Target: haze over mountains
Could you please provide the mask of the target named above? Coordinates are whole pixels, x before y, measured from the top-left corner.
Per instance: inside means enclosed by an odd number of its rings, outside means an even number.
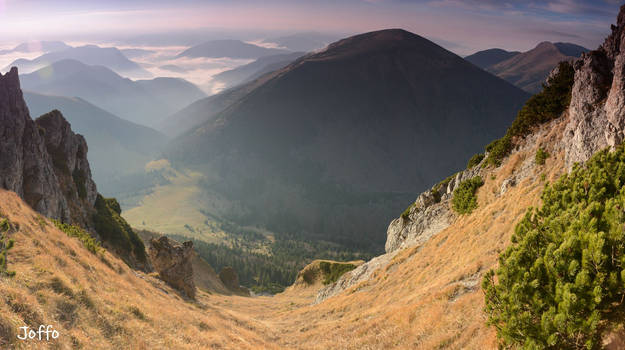
[[[384,241],[379,232],[384,229],[390,216],[408,205],[406,200],[449,172],[462,168],[470,156],[491,140],[503,133],[528,95],[510,84],[485,72],[426,39],[402,30],[384,30],[351,37],[332,44],[324,51],[304,56],[285,68],[239,88],[241,95],[232,104],[224,103],[224,110],[217,113],[194,107],[190,117],[203,123],[178,137],[165,153],[175,166],[192,168],[204,173],[209,180],[203,189],[211,195],[221,197],[233,210],[218,213],[243,224],[259,224],[276,231],[298,232],[309,238],[321,239],[378,249]]]
[[[225,39],[223,40],[213,40],[192,47],[179,54],[178,57],[188,57],[195,58],[199,57],[216,58],[224,57],[244,59],[256,59],[265,56],[287,53],[287,50],[262,47],[257,45],[246,43],[239,40]]]
[[[18,53],[41,52],[46,52],[59,51],[71,48],[72,47],[60,41],[32,41],[19,44],[11,49],[0,50],[0,55],[3,55],[11,53]]]
[[[121,74],[129,74],[136,77],[148,78],[152,76],[149,72],[136,63],[130,60],[120,52],[117,48],[111,47],[101,47],[94,45],[84,45],[86,46],[74,47],[59,51],[50,52],[31,60],[25,59],[19,59],[13,62],[3,70],[16,66],[22,73],[29,73],[35,70],[42,68],[60,60],[69,59],[76,60],[89,65],[99,65],[107,67]]]
[[[509,52],[499,49],[492,49],[481,51],[469,56],[465,57],[466,60],[490,72],[531,93],[535,93],[540,91],[545,80],[551,70],[561,61],[571,61],[580,57],[582,53],[589,51],[589,50],[581,46],[569,43],[560,43],[542,42],[533,49],[529,51],[521,53],[517,52]]]
[[[71,125],[73,130],[84,136],[87,141],[89,149],[88,157],[95,181],[100,191],[106,195],[116,192],[119,178],[142,171],[146,163],[158,156],[166,142],[166,137],[157,131],[141,125],[135,124],[112,114],[82,99],[38,94],[31,92],[24,92],[24,98],[33,117],[37,117],[55,109],[60,110]]]
[[[61,96],[80,97],[112,113],[132,122],[148,126],[157,125],[163,118],[206,95],[194,85],[181,79],[175,78],[157,78],[150,80],[140,80],[134,81],[122,77],[113,71],[103,66],[96,66],[88,65],[76,60],[62,60],[29,74],[22,75],[22,85],[25,90],[46,94]]]
[[[223,72],[213,76],[213,80],[217,83],[223,84],[226,89],[255,79],[263,75],[280,69],[286,66],[300,57],[304,55],[304,52],[295,52],[293,53],[266,56],[262,57],[246,65],[241,66],[234,69]]]

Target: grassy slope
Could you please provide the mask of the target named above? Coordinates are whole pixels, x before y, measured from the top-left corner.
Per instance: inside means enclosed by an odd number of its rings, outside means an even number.
[[[17,273],[13,279],[0,278],[0,323],[12,325],[15,332],[28,320],[35,325],[42,324],[52,324],[62,336],[48,347],[65,349],[74,348],[71,344],[76,343],[88,349],[190,349],[218,347],[247,349],[260,348],[272,349],[272,333],[267,327],[245,315],[236,314],[214,305],[208,294],[200,292],[197,302],[185,301],[172,289],[153,276],[130,270],[122,261],[105,251],[102,259],[87,251],[77,239],[70,238],[30,209],[12,192],[0,191],[0,211],[14,223],[19,224],[19,231],[10,235],[17,243],[9,255],[9,268]],[[19,344],[24,349],[38,349],[47,347],[38,341]]]
[[[111,348],[160,349],[209,348],[219,345],[225,348],[371,349],[438,348],[486,349],[496,347],[494,330],[486,327],[480,283],[482,273],[496,264],[498,253],[508,245],[511,232],[528,207],[539,203],[544,182],[540,180],[543,173],[548,181],[552,181],[563,172],[562,154],[555,147],[561,131],[561,119],[543,127],[551,133],[532,142],[505,160],[501,166],[484,178],[485,184],[477,191],[478,208],[469,215],[461,217],[449,227],[419,247],[409,248],[399,253],[391,264],[375,273],[373,278],[317,305],[312,305],[319,283],[313,288],[292,288],[274,297],[247,298],[199,293],[198,302],[183,301],[176,293],[153,276],[131,271],[119,260],[107,253],[105,257],[112,269],[83,248],[80,243],[48,225],[44,231],[37,222],[37,216],[13,194],[0,191],[0,210],[22,228],[12,236],[16,241],[16,247],[9,255],[9,269],[18,271],[15,279],[0,279],[0,315],[16,326],[30,313],[10,305],[12,300],[18,300],[47,323],[53,324],[63,335],[61,348],[69,346],[72,336],[88,348],[102,349]],[[532,169],[529,178],[511,188],[502,196],[498,196],[501,184],[526,161],[533,161],[539,143],[552,155],[543,166]],[[69,287],[74,297],[54,292],[50,283],[56,277]],[[76,311],[69,315],[76,320],[73,324],[63,321],[63,304],[78,304]],[[78,296],[82,289],[93,302],[93,307],[84,306]],[[138,309],[145,319],[138,317],[134,307]]]
[[[275,311],[273,305],[279,305],[306,292],[291,289],[273,298],[271,304],[254,300],[243,300],[231,306],[236,310],[255,313],[273,327],[280,329],[281,343],[288,348],[317,349],[339,348],[344,349],[443,349],[496,349],[495,331],[486,326],[483,311],[483,293],[480,288],[482,273],[496,264],[498,253],[507,246],[515,225],[522,217],[528,207],[539,203],[544,182],[539,179],[544,172],[546,181],[554,181],[563,171],[563,154],[553,149],[561,129],[558,125],[561,120],[544,128],[553,131],[540,142],[551,145],[548,149],[552,154],[544,166],[535,168],[528,179],[508,189],[504,196],[498,196],[502,182],[521,167],[525,160],[533,162],[538,143],[532,143],[505,160],[502,166],[485,179],[485,185],[478,190],[478,207],[472,214],[462,217],[420,247],[409,248],[399,253],[391,264],[375,273],[373,278],[317,305],[300,307],[294,305],[290,311]]]
[[[223,220],[219,216],[220,212],[227,203],[219,200],[218,196],[210,196],[201,188],[200,182],[206,179],[202,174],[192,171],[179,171],[175,170],[161,161],[148,163],[147,168],[152,164],[160,164],[149,171],[159,171],[169,180],[169,184],[157,186],[148,195],[137,194],[132,198],[122,198],[122,205],[136,202],[140,204],[123,211],[122,215],[132,227],[167,234],[177,234],[195,238],[210,243],[231,245],[234,232],[224,231],[221,226]],[[271,232],[250,227],[245,227],[241,229],[255,231],[269,239],[274,239]],[[266,252],[266,246],[257,242],[247,242],[253,244],[256,252]]]

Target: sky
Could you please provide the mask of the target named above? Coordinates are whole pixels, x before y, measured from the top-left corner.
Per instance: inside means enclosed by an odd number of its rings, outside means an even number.
[[[576,43],[592,49],[597,47],[609,31],[609,25],[615,21],[620,2],[613,0],[552,0],[536,1],[502,0],[267,0],[260,1],[240,0],[182,0],[174,1],[152,0],[0,0],[0,42],[15,43],[25,40],[58,39],[67,41],[96,39],[102,41],[112,42],[150,35],[195,33],[194,40],[200,40],[204,32],[220,33],[231,36],[246,36],[247,40],[277,33],[313,31],[346,35],[386,28],[403,28],[425,37],[460,55],[465,55],[480,50],[494,47],[525,51],[542,41],[562,41]]]

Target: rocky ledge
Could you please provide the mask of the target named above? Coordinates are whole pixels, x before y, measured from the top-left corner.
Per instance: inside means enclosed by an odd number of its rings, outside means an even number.
[[[148,254],[154,269],[158,272],[161,279],[176,289],[182,292],[191,299],[195,299],[196,289],[193,274],[192,260],[194,252],[193,247],[193,243],[190,241],[180,244],[164,236],[157,239],[151,239]]]

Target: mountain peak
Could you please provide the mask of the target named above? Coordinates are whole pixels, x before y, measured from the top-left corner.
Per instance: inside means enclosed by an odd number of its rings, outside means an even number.
[[[0,75],[0,88],[15,88],[19,89],[20,87],[19,76],[17,67],[13,67],[5,74],[3,76],[1,72]]]
[[[625,32],[625,4],[620,9],[619,13],[617,17],[617,24],[611,26],[611,33],[606,39],[600,48],[605,52],[610,59],[614,59],[620,52],[621,38]]]
[[[369,32],[349,37],[329,45],[327,51],[344,47],[350,47],[373,48],[382,45],[391,45],[401,43],[408,43],[417,40],[422,41],[426,39],[403,29],[398,29],[387,29]]]
[[[384,29],[365,33],[346,38],[329,45],[325,50],[305,56],[306,60],[337,58],[355,57],[364,54],[369,54],[383,52],[393,52],[407,50],[419,53],[423,55],[437,55],[438,58],[445,56],[450,57],[454,55],[436,44],[418,35],[402,29]]]

